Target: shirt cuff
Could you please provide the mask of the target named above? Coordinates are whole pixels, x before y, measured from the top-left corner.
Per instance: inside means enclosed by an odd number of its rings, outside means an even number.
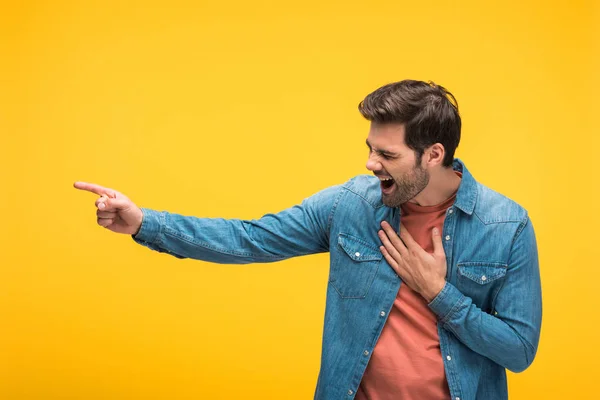
[[[139,242],[151,243],[155,242],[160,232],[161,228],[161,222],[164,222],[164,213],[144,208],[141,208],[143,214],[143,218],[142,223],[140,229],[136,235],[132,235],[133,239]]]
[[[455,309],[464,301],[465,297],[457,288],[448,282],[446,284],[437,296],[429,303],[429,307],[438,317],[442,321],[447,321]]]

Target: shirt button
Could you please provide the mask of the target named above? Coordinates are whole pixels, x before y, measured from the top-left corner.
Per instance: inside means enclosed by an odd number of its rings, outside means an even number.
[[[352,390],[348,390],[347,394],[348,392],[348,395],[352,395],[353,393],[353,391]]]
[[[451,239],[450,235],[447,235],[445,238],[446,241],[449,241]]]
[[[356,257],[360,257],[361,254],[358,252],[356,252],[355,255]]]
[[[456,397],[455,400],[460,400],[460,397]]]
[[[450,214],[454,213],[453,212],[453,210],[451,207],[448,212]]]
[[[481,278],[482,281],[486,281],[487,279],[487,278],[484,274]]]
[[[381,317],[383,317],[387,314],[383,311],[381,311],[380,314]]]
[[[364,356],[368,356],[369,355],[369,351],[365,350],[363,353]]]
[[[451,361],[452,359],[450,355],[449,355],[446,357],[448,361]]]

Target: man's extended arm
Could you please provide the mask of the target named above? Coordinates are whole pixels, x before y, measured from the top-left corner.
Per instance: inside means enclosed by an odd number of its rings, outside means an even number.
[[[334,186],[323,190],[306,199],[300,204],[275,214],[267,214],[259,219],[250,220],[212,218],[200,218],[142,208],[144,216],[140,230],[132,237],[136,242],[157,251],[167,253],[179,258],[189,258],[218,263],[238,264],[277,261],[296,256],[328,251],[330,223],[341,187]]]

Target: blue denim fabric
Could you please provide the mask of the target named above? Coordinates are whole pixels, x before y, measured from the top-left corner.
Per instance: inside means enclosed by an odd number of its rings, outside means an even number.
[[[301,204],[275,214],[268,214],[256,220],[198,218],[144,209],[143,225],[133,240],[154,250],[182,258],[192,258],[211,262],[236,264],[279,261],[290,257],[330,251],[330,260],[320,372],[314,399],[353,399],[402,281],[381,255],[377,233],[384,219],[398,230],[401,216],[398,208],[390,208],[382,204],[379,181],[375,176],[360,175],[341,185],[330,187],[304,200]],[[454,205],[448,209],[442,233],[443,244],[447,259],[447,284],[429,306],[438,318],[438,329],[443,360],[452,400],[490,399],[507,399],[506,369],[517,372],[525,370],[533,361],[539,341],[542,311],[541,290],[535,234],[527,213],[521,206],[475,181],[462,162],[456,158],[454,168],[462,172],[462,179]]]

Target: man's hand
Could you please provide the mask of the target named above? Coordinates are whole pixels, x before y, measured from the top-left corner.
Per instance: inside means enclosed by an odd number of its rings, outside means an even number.
[[[78,189],[87,191],[102,196],[94,202],[97,209],[97,224],[117,233],[128,234],[137,234],[142,224],[143,214],[142,210],[124,195],[112,189],[107,188],[94,184],[82,182],[75,182],[74,187]]]
[[[378,234],[383,244],[380,249],[387,261],[406,284],[422,296],[428,303],[432,301],[444,287],[447,268],[441,237],[437,228],[432,230],[434,253],[429,254],[414,240],[402,224],[399,237],[387,222],[383,221],[381,225],[383,229]]]

